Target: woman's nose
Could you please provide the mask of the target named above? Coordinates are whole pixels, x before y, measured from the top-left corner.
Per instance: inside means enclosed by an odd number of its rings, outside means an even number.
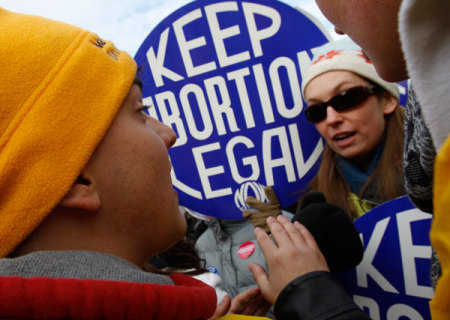
[[[326,118],[327,124],[331,125],[342,121],[342,117],[341,116],[333,107],[329,106],[328,106],[326,110],[327,110],[327,116]]]

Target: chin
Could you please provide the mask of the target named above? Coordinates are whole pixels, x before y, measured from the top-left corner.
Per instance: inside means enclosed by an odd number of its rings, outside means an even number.
[[[390,64],[382,62],[380,63],[373,62],[376,70],[379,76],[386,81],[391,82],[399,82],[408,79],[408,75],[406,69],[406,67],[403,60],[401,62],[394,64]]]
[[[180,240],[186,236],[187,230],[187,223],[185,218],[184,215],[179,214],[176,218],[173,223],[174,231],[173,229],[174,238],[178,239],[176,241],[176,242]]]
[[[187,223],[185,219],[183,217],[183,224],[181,228],[180,229],[180,240],[186,236],[187,230]]]

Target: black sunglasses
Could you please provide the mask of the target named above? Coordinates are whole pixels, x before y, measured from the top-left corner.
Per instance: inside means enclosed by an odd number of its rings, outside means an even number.
[[[337,111],[343,111],[351,109],[358,106],[367,100],[370,96],[378,94],[384,91],[382,88],[375,86],[357,86],[344,91],[343,91],[336,95],[326,102],[316,104],[309,106],[305,109],[305,114],[308,121],[312,123],[316,123],[324,120],[327,116],[327,107],[330,106]]]

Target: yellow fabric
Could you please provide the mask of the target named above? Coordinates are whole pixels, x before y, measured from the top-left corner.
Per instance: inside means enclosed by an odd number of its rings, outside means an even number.
[[[253,316],[249,316],[233,314],[229,314],[222,317],[218,318],[218,320],[246,320],[244,319],[252,320],[250,319],[256,320],[260,319],[261,320],[265,319],[270,320],[270,318],[264,317]]]
[[[358,218],[369,211],[375,207],[371,204],[365,201],[360,199],[357,195],[352,192],[351,192],[348,198],[348,200],[350,204],[355,210]]]
[[[117,50],[111,42],[102,40],[95,34],[70,25],[35,16],[12,13],[0,8],[0,198],[0,256],[6,256],[31,233],[65,195],[105,133],[131,86],[136,73],[136,63],[126,52]]]
[[[430,307],[433,320],[450,320],[450,226],[450,139],[448,136],[446,141],[435,159],[433,195],[434,218],[430,235],[432,245],[440,258],[442,274],[437,283],[435,290],[435,295],[430,303]]]

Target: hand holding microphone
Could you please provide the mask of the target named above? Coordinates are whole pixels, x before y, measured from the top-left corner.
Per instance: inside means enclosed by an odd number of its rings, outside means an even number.
[[[331,272],[340,272],[349,270],[355,267],[361,262],[363,255],[363,246],[358,233],[352,221],[340,207],[327,203],[325,198],[321,192],[311,192],[304,197],[301,206],[293,217],[292,222],[298,221],[306,227],[313,236],[326,260]]]
[[[265,257],[268,268],[268,273],[259,264],[250,264],[249,268],[253,275],[264,296],[269,302],[274,303],[279,294],[288,283],[298,277],[314,271],[327,271],[336,272],[343,271],[353,268],[361,261],[363,254],[363,247],[357,231],[352,222],[342,209],[326,202],[324,197],[319,191],[307,195],[293,219],[294,224],[281,214],[276,219],[270,216],[267,220],[273,239],[260,228],[255,228],[255,236]]]

